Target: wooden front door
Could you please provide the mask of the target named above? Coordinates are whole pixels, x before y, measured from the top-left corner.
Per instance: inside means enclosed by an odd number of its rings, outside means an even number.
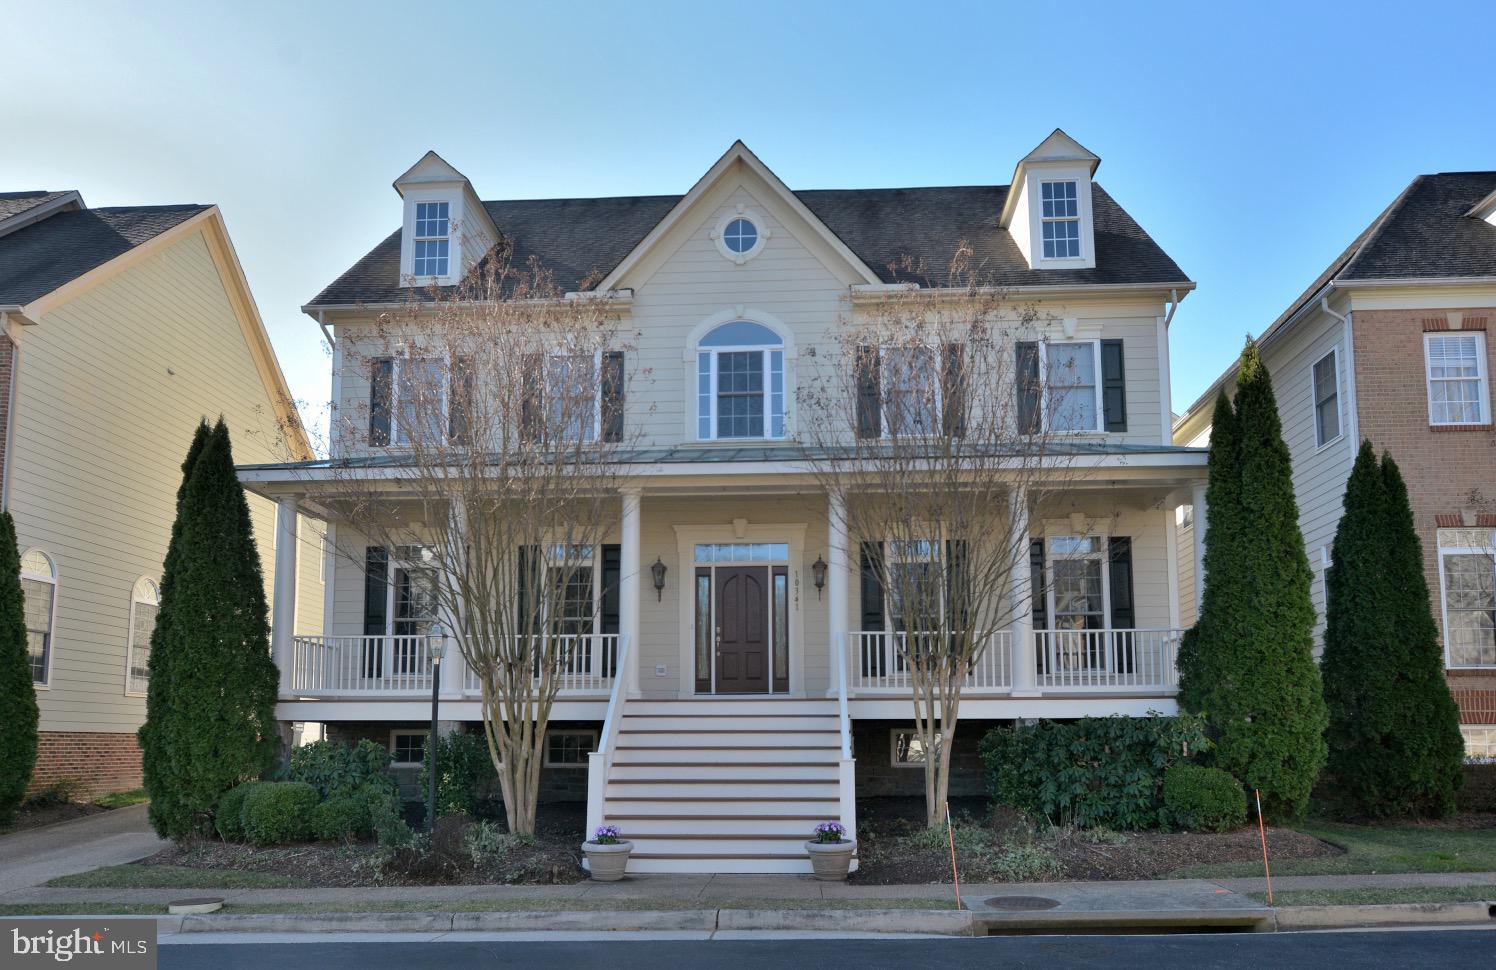
[[[769,568],[765,566],[718,567],[715,572],[716,626],[716,693],[767,693],[769,689]]]

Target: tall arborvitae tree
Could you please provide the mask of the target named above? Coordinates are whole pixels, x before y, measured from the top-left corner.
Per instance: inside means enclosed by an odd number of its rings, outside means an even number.
[[[27,650],[27,636],[24,618],[24,599],[20,581],[19,549],[13,520],[8,511],[0,514],[0,824],[8,824],[23,799],[36,759],[38,739],[38,709]]]
[[[195,463],[212,435],[212,429],[206,420],[200,420],[182,466],[182,478],[176,494],[175,515],[161,576],[159,609],[151,637],[151,650],[148,663],[147,716],[138,733],[142,756],[143,779],[146,790],[157,804],[171,804],[170,791],[178,786],[178,766],[166,755],[172,748],[159,743],[171,700],[167,687],[181,681],[174,668],[183,661],[184,652],[168,646],[180,566],[185,499]]]
[[[1336,533],[1334,561],[1327,575],[1328,606],[1323,669],[1325,694],[1330,713],[1328,778],[1330,792],[1342,812],[1360,817],[1436,816],[1452,813],[1462,777],[1463,744],[1458,726],[1458,712],[1445,680],[1436,624],[1431,614],[1420,546],[1404,481],[1390,455],[1384,455],[1379,466],[1370,442],[1363,442],[1345,492],[1344,513]]]
[[[279,677],[269,653],[268,612],[261,570],[247,501],[235,475],[228,429],[221,418],[193,461],[183,501],[170,621],[159,645],[153,641],[150,723],[143,735],[150,764],[151,821],[160,835],[179,838],[206,831],[214,807],[225,790],[272,767],[280,745],[274,710]],[[157,649],[174,655],[157,666]]]
[[[1222,535],[1207,534],[1207,584],[1215,580],[1212,596],[1202,603],[1202,617],[1182,667],[1186,673],[1181,702],[1186,709],[1205,714],[1216,738],[1213,761],[1262,795],[1265,810],[1278,818],[1301,815],[1325,759],[1326,710],[1311,638],[1315,617],[1310,594],[1311,578],[1294,497],[1290,454],[1283,438],[1271,380],[1254,342],[1249,341],[1240,361],[1235,406],[1234,443],[1221,440],[1219,456],[1213,430],[1212,469],[1235,481],[1235,509],[1208,508],[1209,524],[1226,523]],[[1232,474],[1230,448],[1235,451],[1237,471]],[[1226,486],[1223,499],[1229,503],[1233,485]]]

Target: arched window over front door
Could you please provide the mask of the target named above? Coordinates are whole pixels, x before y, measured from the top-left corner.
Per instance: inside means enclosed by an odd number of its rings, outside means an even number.
[[[701,440],[734,439],[779,439],[785,436],[785,347],[783,338],[765,325],[745,320],[735,320],[716,327],[700,338],[696,345],[697,415],[697,437]]]

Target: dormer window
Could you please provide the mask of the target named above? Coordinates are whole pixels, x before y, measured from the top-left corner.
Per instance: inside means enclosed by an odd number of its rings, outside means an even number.
[[[1042,222],[1042,250],[1044,259],[1079,258],[1081,254],[1080,243],[1080,221],[1077,182],[1072,180],[1058,180],[1041,182]]]
[[[450,233],[449,202],[417,202],[413,242],[413,275],[417,277],[445,277],[449,274]]]

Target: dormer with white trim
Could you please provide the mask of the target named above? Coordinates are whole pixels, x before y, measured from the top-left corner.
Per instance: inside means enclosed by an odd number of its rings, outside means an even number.
[[[429,151],[393,184],[404,200],[400,258],[400,282],[402,286],[452,285],[456,283],[499,242],[499,233],[468,179],[433,151]]]
[[[1007,229],[1031,269],[1093,269],[1096,261],[1091,182],[1101,159],[1058,129],[1017,164],[999,222]]]

